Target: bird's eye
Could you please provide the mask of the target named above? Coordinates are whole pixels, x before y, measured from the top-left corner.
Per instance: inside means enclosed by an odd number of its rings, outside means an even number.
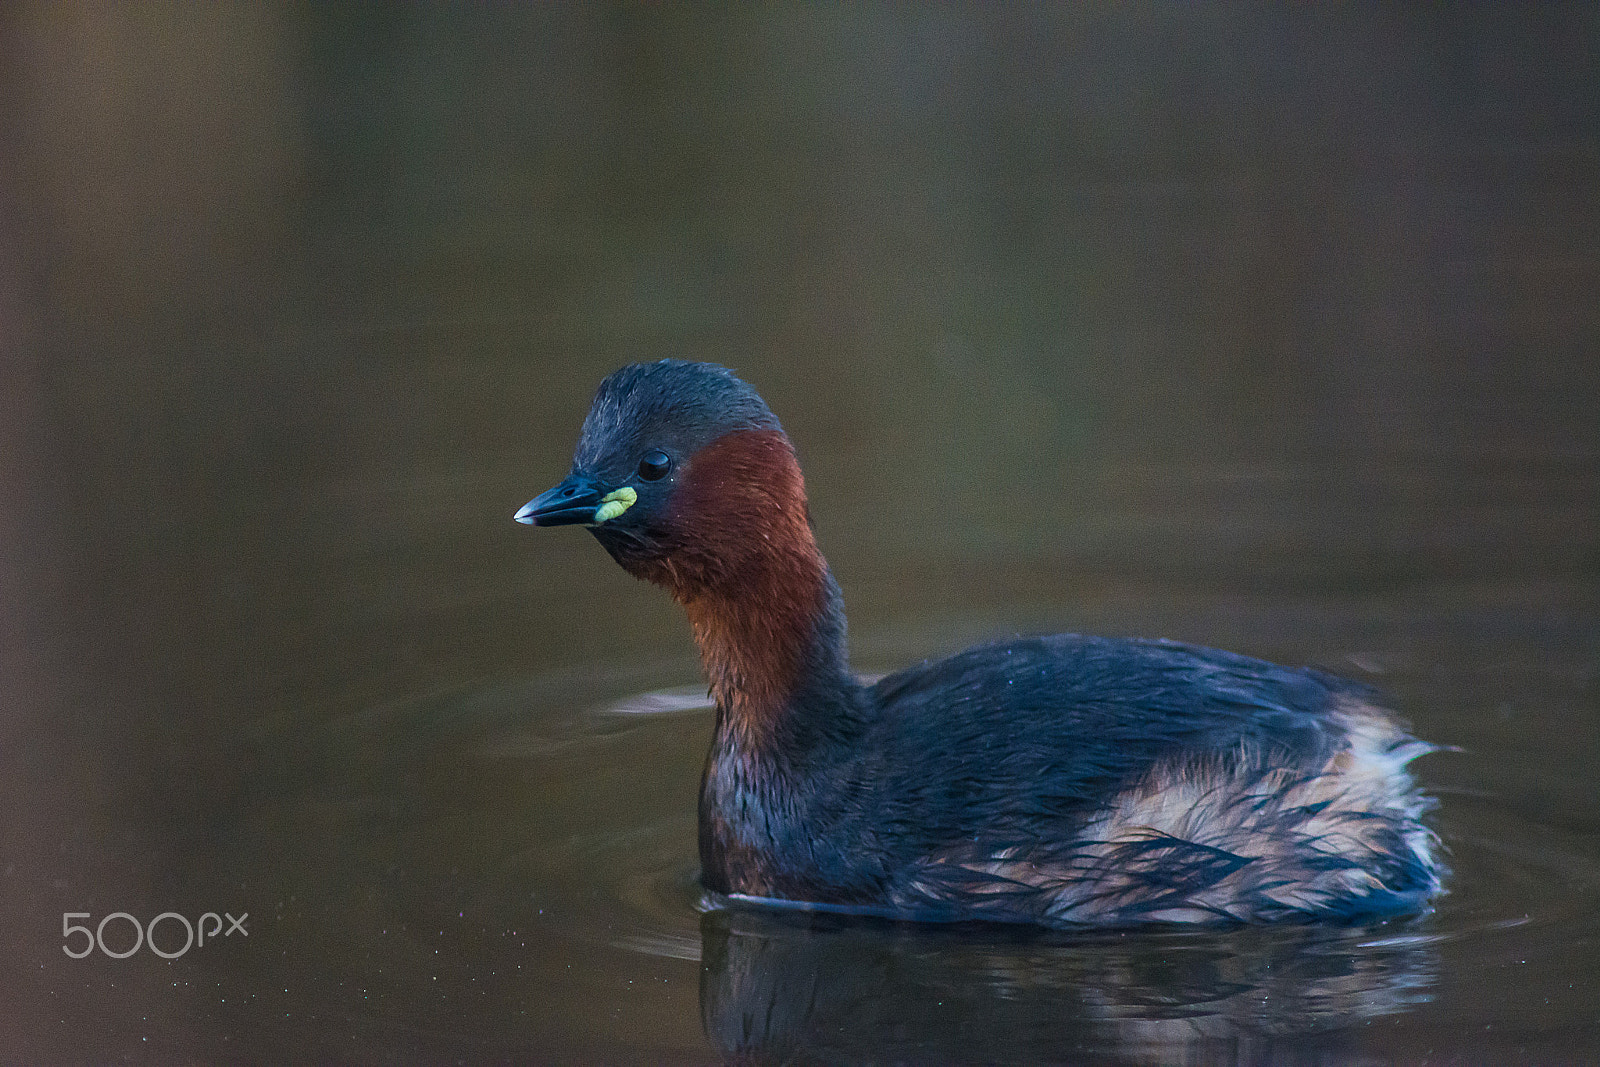
[[[671,470],[671,458],[665,453],[659,450],[652,450],[645,453],[640,462],[638,472],[640,478],[646,481],[656,481],[665,476]]]

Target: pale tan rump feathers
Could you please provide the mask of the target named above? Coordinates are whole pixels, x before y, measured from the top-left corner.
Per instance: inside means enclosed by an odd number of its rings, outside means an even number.
[[[963,868],[966,891],[993,894],[998,910],[1022,896],[1038,899],[1044,921],[1098,923],[1128,919],[1176,922],[1256,919],[1297,912],[1313,913],[1418,887],[1393,884],[1424,870],[1429,893],[1438,887],[1433,854],[1438,840],[1419,820],[1432,803],[1418,792],[1405,764],[1434,747],[1410,738],[1379,708],[1349,700],[1332,714],[1346,734],[1346,744],[1317,770],[1273,765],[1266,754],[1248,751],[1180,760],[1158,766],[1084,825],[1067,848],[1042,859],[1030,849],[1013,845],[978,858],[967,845],[930,858],[912,892],[938,896],[937,884]]]

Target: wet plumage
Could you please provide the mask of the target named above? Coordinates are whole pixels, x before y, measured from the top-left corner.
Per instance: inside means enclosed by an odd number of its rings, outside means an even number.
[[[1059,635],[982,646],[860,686],[848,669],[842,598],[813,539],[799,466],[777,420],[749,386],[719,366],[666,361],[624,367],[603,382],[582,432],[569,478],[518,512],[524,523],[584,523],[626,570],[667,588],[687,610],[717,704],[717,722],[700,794],[702,880],[718,893],[933,920],[978,919],[1049,924],[1355,918],[1417,910],[1440,888],[1435,838],[1419,819],[1430,806],[1404,767],[1431,747],[1408,737],[1367,687],[1326,674],[1170,642]]]

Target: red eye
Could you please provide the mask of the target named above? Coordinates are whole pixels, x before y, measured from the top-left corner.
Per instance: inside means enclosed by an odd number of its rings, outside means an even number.
[[[645,481],[656,481],[665,476],[671,470],[671,458],[665,453],[659,450],[651,450],[642,457],[638,469],[638,476]]]

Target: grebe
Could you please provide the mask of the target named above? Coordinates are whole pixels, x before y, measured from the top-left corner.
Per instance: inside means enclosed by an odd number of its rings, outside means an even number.
[[[1059,635],[988,644],[862,685],[849,671],[841,593],[815,543],[802,476],[792,444],[763,400],[731,371],[712,364],[665,360],[622,367],[603,380],[581,430],[569,477],[516,512],[516,521],[541,526],[584,524],[627,572],[665,587],[686,610],[716,705],[715,727],[699,796],[699,845],[703,885],[716,893],[774,903],[923,920],[982,920],[1052,925],[1377,918],[1422,909],[1441,886],[1436,837],[1419,819],[1434,803],[1417,789],[1405,765],[1435,747],[1409,737],[1364,685],[1309,669],[1286,668],[1232,653],[1164,641]]]

